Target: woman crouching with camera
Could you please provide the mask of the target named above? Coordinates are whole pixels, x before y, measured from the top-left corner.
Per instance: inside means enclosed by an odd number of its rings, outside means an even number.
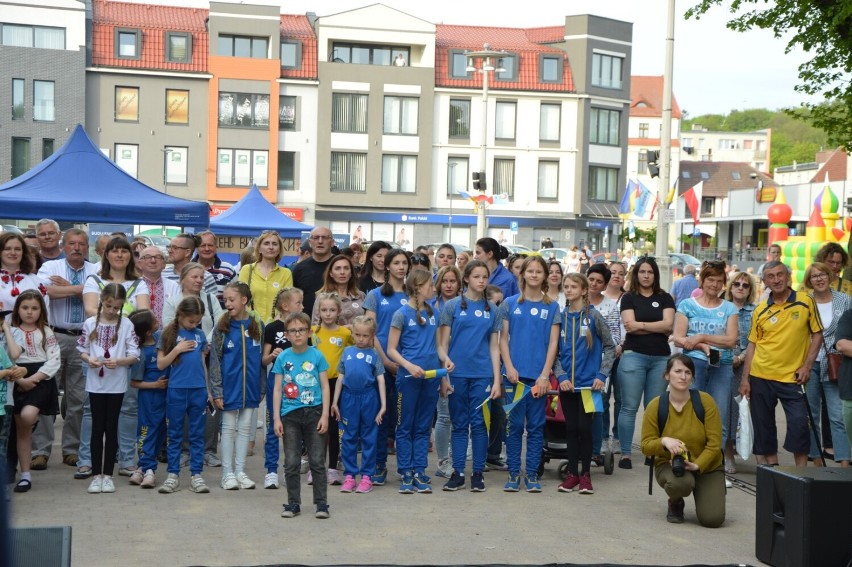
[[[654,472],[657,482],[669,495],[667,521],[671,523],[682,523],[684,519],[685,498],[693,494],[698,522],[705,527],[720,527],[725,520],[725,480],[721,448],[722,426],[717,406],[709,394],[695,390],[690,391],[695,369],[693,361],[687,355],[675,354],[668,361],[664,376],[669,391],[650,402],[645,411],[642,430],[641,450],[644,454],[655,458]],[[661,411],[660,402],[666,404]]]

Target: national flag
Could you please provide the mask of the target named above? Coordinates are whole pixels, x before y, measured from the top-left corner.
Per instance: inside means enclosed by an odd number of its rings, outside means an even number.
[[[673,208],[675,199],[677,192],[677,188],[679,180],[680,179],[676,179],[673,185],[669,191],[666,199],[666,203],[669,208]]]
[[[632,205],[635,201],[635,192],[638,186],[633,180],[628,179],[628,182],[623,197],[619,206],[619,217],[626,220],[633,214],[633,207]]]
[[[602,392],[583,388],[584,389],[580,389],[581,397],[585,413],[603,413],[603,401]]]
[[[507,414],[525,398],[532,390],[520,381],[512,387],[513,386],[507,385],[505,395],[511,398],[511,402],[504,405],[504,412]]]
[[[629,239],[634,241],[636,237],[635,228],[632,220],[628,222],[628,229]]]
[[[645,216],[647,211],[648,205],[653,197],[653,193],[639,180],[634,211],[633,214],[637,217],[641,218]]]
[[[687,206],[692,214],[694,224],[698,224],[700,216],[700,208],[702,199],[703,181],[702,181],[684,192],[683,197]]]

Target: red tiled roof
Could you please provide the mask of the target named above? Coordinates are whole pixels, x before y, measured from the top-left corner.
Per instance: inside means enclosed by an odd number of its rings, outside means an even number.
[[[564,40],[565,32],[565,26],[546,26],[548,27],[530,28],[525,30],[526,34],[530,41],[537,43],[556,43]]]
[[[286,78],[313,79],[318,78],[317,61],[317,41],[315,33],[306,16],[302,15],[293,15],[281,14],[281,40],[292,39],[299,40],[302,45],[302,63],[300,69],[281,69],[281,76]]]
[[[748,163],[736,162],[720,162],[680,161],[679,168],[678,193],[681,195],[686,191],[704,180],[702,195],[706,197],[727,197],[730,190],[741,189],[756,189],[758,179],[762,181],[764,187],[776,187],[777,183],[768,175],[752,167]],[[739,173],[739,179],[734,178],[733,172]],[[708,176],[707,180],[702,178],[704,171]],[[750,177],[752,173],[757,175],[756,180]]]
[[[146,4],[138,4],[108,0],[94,0],[92,8],[93,17],[92,62],[93,66],[102,66],[187,72],[203,72],[207,71],[208,37],[205,22],[209,10],[198,8],[183,8]],[[188,63],[176,63],[166,61],[165,52],[166,31],[192,33],[192,61]],[[116,28],[139,29],[142,34],[140,59],[124,59],[115,57],[115,32]]]
[[[631,76],[631,92],[630,117],[658,117],[662,116],[663,106],[663,76]],[[683,116],[676,99],[673,94],[672,103],[672,116],[679,119]]]
[[[824,182],[827,173],[829,181],[847,180],[847,166],[848,154],[840,148],[837,148],[829,158],[820,168],[811,180],[811,183],[819,183]]]
[[[435,62],[436,86],[470,88],[481,88],[482,81],[475,72],[468,78],[449,78],[449,50],[466,50],[477,51],[482,50],[485,43],[489,43],[492,50],[504,50],[518,55],[518,81],[507,81],[493,80],[489,86],[495,90],[526,90],[560,92],[574,92],[574,85],[568,58],[564,51],[534,42],[528,35],[529,30],[518,28],[504,28],[450,25],[438,24],[436,28],[436,47]],[[539,73],[539,55],[543,53],[554,54],[563,57],[563,75],[561,83],[541,83]],[[532,35],[545,37],[537,31],[546,28],[535,28]]]

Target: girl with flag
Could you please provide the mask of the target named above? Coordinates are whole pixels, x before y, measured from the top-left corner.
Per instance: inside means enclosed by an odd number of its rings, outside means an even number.
[[[571,492],[578,488],[580,494],[593,494],[590,472],[592,452],[592,425],[594,413],[603,411],[602,391],[614,359],[615,348],[609,328],[600,312],[588,303],[588,279],[582,274],[567,274],[563,281],[563,290],[566,298],[565,307],[562,313],[559,350],[555,371],[559,385],[559,399],[565,419],[568,462],[568,475],[559,487],[559,492]],[[582,462],[582,469],[578,471],[578,461]]]

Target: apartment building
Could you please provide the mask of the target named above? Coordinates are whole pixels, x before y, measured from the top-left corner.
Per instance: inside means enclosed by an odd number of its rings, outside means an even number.
[[[718,132],[710,131],[698,124],[694,124],[691,130],[681,132],[681,144],[683,151],[681,158],[684,161],[709,161],[746,163],[755,169],[764,173],[769,173],[771,142],[771,129],[766,129],[753,132]]]

